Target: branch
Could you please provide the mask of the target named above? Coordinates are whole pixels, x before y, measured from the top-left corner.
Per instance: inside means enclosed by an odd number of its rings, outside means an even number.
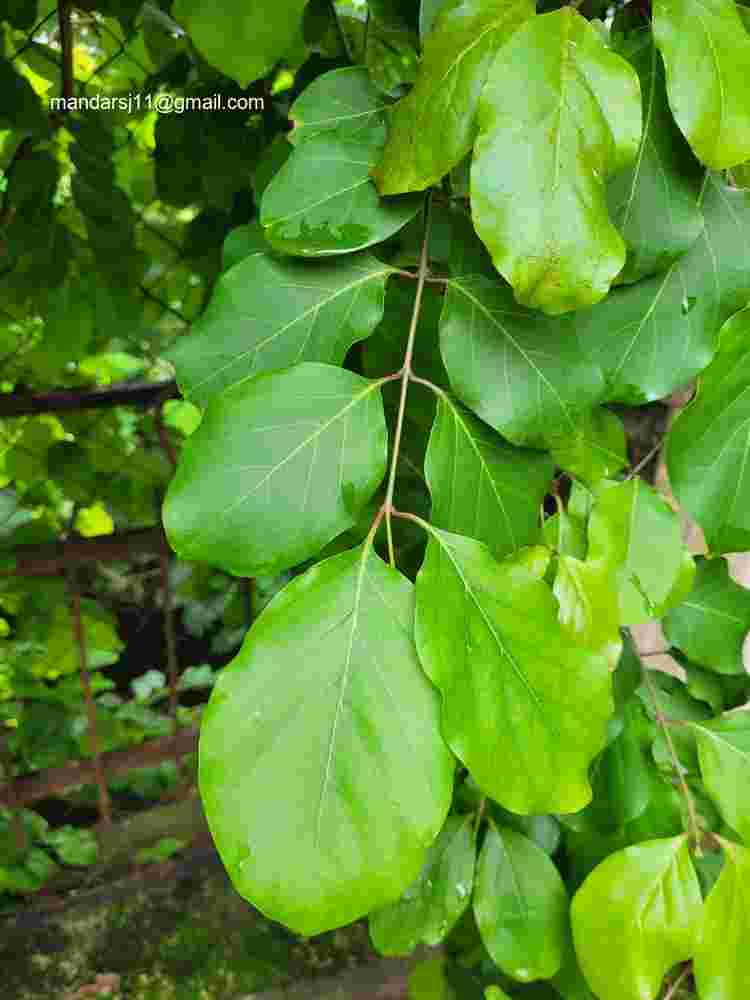
[[[128,382],[95,389],[61,389],[39,394],[29,393],[15,393],[0,395],[0,419],[13,417],[123,406],[152,406],[180,395],[176,382],[172,380],[157,382]]]
[[[151,527],[86,539],[74,539],[43,545],[26,545],[18,546],[8,554],[14,559],[14,565],[0,567],[0,578],[11,576],[35,577],[56,575],[76,567],[101,562],[129,561],[136,553],[158,553],[164,543],[164,535],[161,527]]]
[[[73,54],[74,43],[70,0],[58,0],[58,19],[62,60],[62,95],[67,105],[74,96],[74,83]]]
[[[9,806],[13,802],[17,808],[46,798],[59,796],[81,785],[95,783],[95,763],[90,760],[81,760],[35,774],[16,778],[14,784],[15,799],[8,783],[0,787],[0,805]],[[109,779],[135,769],[151,766],[193,753],[198,749],[198,727],[180,729],[176,735],[164,737],[123,749],[102,753],[99,759],[103,774]]]

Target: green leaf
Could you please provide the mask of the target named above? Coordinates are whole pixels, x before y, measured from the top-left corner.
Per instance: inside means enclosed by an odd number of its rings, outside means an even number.
[[[623,726],[618,736],[610,743],[594,766],[593,779],[593,800],[587,808],[587,813],[598,829],[605,833],[610,833],[622,828],[642,815],[648,807],[651,795],[651,783],[648,764],[641,745],[642,711],[636,703],[632,702],[624,708]]]
[[[744,712],[726,715],[710,722],[694,723],[691,727],[696,735],[701,774],[707,791],[718,807],[724,819],[742,838],[746,844],[750,843],[750,717]]]
[[[220,673],[202,724],[199,783],[212,835],[237,890],[267,915],[308,936],[348,923],[399,896],[419,873],[427,850],[444,822],[452,795],[453,763],[439,735],[437,698],[420,670],[412,637],[413,587],[404,577],[381,562],[368,544],[320,562],[282,590],[257,619],[236,659]]]
[[[519,303],[556,314],[590,305],[604,298],[625,262],[625,244],[608,216],[605,181],[636,158],[641,131],[641,102],[638,78],[631,66],[607,48],[597,30],[572,8],[568,7],[528,20],[501,49],[490,70],[478,109],[479,134],[473,155],[471,179],[472,214],[477,231],[490,251],[496,268],[512,285]]]
[[[570,555],[560,555],[558,560],[553,592],[559,606],[559,621],[569,635],[590,649],[603,655],[613,670],[619,659],[623,645],[619,630],[619,616],[617,584],[607,563],[601,559],[584,561]]]
[[[637,477],[622,483],[603,483],[596,496],[589,524],[589,561],[606,564],[618,584],[620,624],[630,625],[661,617],[669,607],[679,603],[688,595],[694,575],[694,564],[682,541],[679,517],[652,487]]]
[[[468,907],[473,886],[476,844],[476,826],[473,814],[465,816],[450,816],[439,836],[429,850],[420,874],[398,901],[370,914],[369,923],[371,940],[378,951],[386,955],[408,955],[421,943],[434,947],[442,942]]]
[[[732,0],[654,0],[653,15],[654,36],[665,62],[669,100],[674,118],[699,159],[710,167],[720,170],[742,163],[750,157],[750,93],[747,87],[746,71],[750,61],[750,38]]]
[[[687,689],[692,698],[705,702],[711,709],[714,714],[719,714],[729,707],[725,702],[725,694],[721,678],[714,673],[697,666],[682,658],[674,656],[676,651],[672,650],[670,655],[678,661],[685,671]]]
[[[633,65],[639,76],[643,101],[644,128],[636,163],[614,177],[607,188],[609,208],[613,221],[622,234],[628,249],[628,259],[618,281],[629,283],[665,269],[686,252],[700,235],[704,224],[698,201],[704,174],[675,124],[668,106],[663,67],[649,32],[646,28],[627,37],[616,50]]]
[[[465,404],[512,443],[519,445],[542,446],[552,427],[575,434],[579,417],[601,398],[604,388],[600,365],[586,360],[567,319],[549,319],[517,306],[508,286],[479,276],[452,278],[448,283],[440,332],[441,350],[453,389]]]
[[[438,397],[436,416],[425,461],[425,472],[432,498],[431,522],[437,527],[484,542],[493,554],[499,558],[540,540],[539,509],[554,472],[554,466],[549,456],[515,448],[505,442],[493,431],[445,394]]]
[[[423,667],[443,696],[442,730],[447,742],[485,792],[511,811],[524,814],[577,811],[589,801],[591,793],[586,771],[592,759],[604,746],[607,721],[612,711],[611,687],[607,659],[575,643],[558,622],[556,603],[548,587],[524,565],[512,561],[497,563],[483,544],[430,527],[426,557],[417,579],[416,639]]]
[[[586,535],[586,521],[567,510],[560,510],[558,513],[546,519],[543,526],[543,533],[545,544],[560,555],[573,556],[579,560],[585,558],[587,546]]]
[[[222,252],[222,270],[226,270],[248,257],[267,252],[269,248],[264,236],[262,228],[259,222],[255,221],[246,225],[240,226],[231,230],[224,241]]]
[[[474,907],[475,916],[482,939],[493,960],[504,973],[521,982],[552,978],[560,968],[568,924],[568,896],[559,872],[545,852],[530,840],[513,830],[492,825],[486,835],[478,863]]]
[[[326,131],[300,142],[265,190],[261,205],[261,220],[268,241],[277,251],[300,256],[317,256],[353,252],[383,241],[404,227],[423,206],[423,198],[411,195],[393,199],[380,198],[370,175],[381,151],[385,137],[384,126],[373,124],[368,128],[356,133]]]
[[[365,68],[358,66],[334,70],[317,77],[294,102],[288,114],[295,128],[287,135],[288,140],[295,145],[325,133],[333,131],[350,136],[376,128],[383,119],[384,110],[392,104],[372,84],[369,74]]]
[[[576,330],[586,352],[602,366],[608,385],[606,399],[634,405],[660,399],[688,382],[712,360],[720,326],[750,299],[750,192],[730,189],[718,176],[707,174],[699,203],[705,219],[704,230],[689,252],[662,275],[611,292],[605,300],[589,310],[577,314]]]
[[[745,637],[750,629],[750,592],[731,579],[725,559],[698,559],[694,585],[685,601],[667,615],[663,624],[665,635],[670,643],[678,648],[693,662],[721,674],[740,675],[744,673],[742,650]]]
[[[470,151],[476,131],[475,118],[482,88],[496,52],[519,25],[534,15],[534,8],[530,0],[456,0],[440,9],[433,29],[425,42],[419,74],[412,92],[398,104],[393,113],[386,147],[375,174],[381,194],[396,194],[409,191],[420,191],[436,183]]]
[[[208,62],[235,80],[244,88],[251,82],[265,76],[290,48],[301,29],[305,0],[219,0],[208,7],[203,0],[175,0],[171,14],[188,32],[195,45]]]
[[[387,451],[386,429],[379,383],[331,366],[303,364],[277,374],[259,376],[234,386],[211,400],[200,426],[186,442],[164,504],[164,525],[172,545],[183,558],[210,563],[242,577],[282,571],[312,556],[337,535],[352,527],[384,477]]]
[[[720,875],[705,901],[703,926],[693,960],[693,973],[700,997],[706,1000],[743,1000],[750,976],[750,956],[746,944],[750,930],[750,906],[747,895],[747,886],[750,879],[750,851],[739,845],[723,842],[725,862]]]
[[[170,351],[169,358],[175,364],[181,389],[193,401],[202,406],[218,393],[261,372],[268,372],[305,361],[341,364],[353,343],[368,336],[383,317],[385,282],[392,269],[366,254],[334,262],[301,263],[260,254],[239,262],[219,279],[207,310],[188,334]]]
[[[49,123],[39,98],[26,77],[20,74],[10,60],[0,58],[0,90],[8,96],[0,111],[0,129],[16,129],[31,133],[45,135],[49,130]]]
[[[592,485],[604,478],[613,478],[627,463],[626,439],[623,423],[617,415],[604,408],[599,407],[582,414],[574,430],[560,435],[554,432],[548,434],[547,441],[556,465],[585,483]]]
[[[94,864],[97,860],[99,852],[99,846],[96,836],[92,830],[65,825],[47,833],[43,838],[46,845],[53,849],[63,864],[75,866],[88,866]]]
[[[419,60],[418,51],[417,17],[408,15],[416,15],[417,3],[404,5],[397,0],[369,0],[367,7],[368,21],[364,31],[365,64],[374,85],[385,94],[396,97],[402,94],[405,85],[413,84],[416,78]]]
[[[571,910],[575,947],[583,972],[592,990],[608,1000],[652,1000],[659,991],[665,974],[677,963],[688,959],[693,955],[702,916],[702,904],[699,884],[691,863],[686,836],[650,841],[618,851],[607,858],[590,874],[573,899]]]
[[[750,354],[746,348],[750,329],[750,309],[745,309],[729,320],[722,329],[718,355],[701,376],[697,397],[677,418],[667,438],[666,456],[671,486],[677,499],[701,526],[713,553],[740,551],[750,548],[750,468],[747,463],[750,441]]]
[[[78,510],[75,520],[75,530],[85,538],[111,534],[114,530],[114,523],[112,517],[102,503],[96,503],[88,507],[83,507]]]

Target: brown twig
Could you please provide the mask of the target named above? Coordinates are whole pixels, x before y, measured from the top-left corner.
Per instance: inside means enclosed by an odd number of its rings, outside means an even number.
[[[159,552],[164,540],[163,530],[160,526],[121,532],[113,535],[90,538],[75,538],[49,544],[17,546],[11,553],[14,563],[0,569],[0,578],[11,576],[34,577],[59,575],[74,568],[101,562],[129,561],[137,554]]]
[[[181,757],[194,753],[197,749],[199,730],[195,727],[180,728],[177,736],[170,735],[119,750],[103,752],[100,756],[100,763],[103,773],[109,778],[140,768],[153,766],[173,758],[177,754]],[[89,760],[71,761],[58,768],[49,769],[39,773],[16,778],[14,784],[15,802],[19,807],[47,798],[60,796],[73,789],[95,781],[94,763]],[[12,799],[11,786],[7,783],[0,787],[0,804],[10,806]]]
[[[82,687],[87,714],[89,742],[93,759],[94,772],[98,793],[100,819],[104,826],[110,826],[112,822],[110,799],[105,774],[102,766],[97,728],[96,707],[91,686],[87,653],[86,640],[81,611],[80,592],[73,572],[70,576],[72,622],[75,639],[79,650],[79,665]]]
[[[0,418],[67,412],[123,406],[148,407],[180,395],[176,382],[172,380],[157,382],[134,382],[117,384],[102,388],[78,390],[62,389],[39,394],[20,392],[0,395]]]

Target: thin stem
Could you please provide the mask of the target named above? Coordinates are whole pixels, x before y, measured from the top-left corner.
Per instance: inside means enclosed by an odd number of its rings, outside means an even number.
[[[677,776],[681,792],[685,800],[688,814],[689,826],[688,832],[694,842],[695,849],[698,856],[702,856],[701,845],[701,833],[694,801],[678,758],[668,723],[659,707],[655,689],[648,670],[644,670],[643,675],[654,709],[656,720],[662,729],[675,772]]]
[[[672,983],[664,997],[664,1000],[671,1000],[676,995],[677,991],[690,974],[693,967],[688,963],[684,967],[676,980]]]
[[[662,447],[664,440],[662,437],[649,451],[631,470],[625,481],[631,480],[637,476],[644,467],[648,465],[651,460],[655,457]]]
[[[88,663],[86,640],[82,619],[80,593],[72,572],[70,578],[72,594],[71,599],[72,624],[75,640],[78,647],[81,682],[87,713],[89,736],[98,793],[100,819],[104,826],[111,826],[112,822],[110,798],[101,758],[97,727],[96,708],[91,685]]]
[[[74,47],[70,0],[58,0],[58,19],[62,60],[62,95],[67,105],[74,96],[74,84],[73,51]]]
[[[428,194],[425,204],[424,215],[424,233],[422,243],[414,304],[401,374],[401,390],[394,438],[392,459],[383,509],[385,513],[390,565],[395,566],[391,521],[391,515],[399,454],[404,422],[409,382],[413,376],[412,365],[416,333],[421,310],[422,298],[428,270],[429,258],[428,250],[430,227],[430,195]]]
[[[475,816],[475,830],[478,830],[484,817],[486,809],[487,803],[487,796],[481,798],[481,800]]]

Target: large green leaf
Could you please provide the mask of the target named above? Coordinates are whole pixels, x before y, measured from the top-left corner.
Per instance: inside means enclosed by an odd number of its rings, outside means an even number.
[[[568,319],[549,319],[515,304],[510,287],[480,276],[453,278],[448,283],[445,306],[441,319],[441,350],[453,389],[460,398],[486,422],[514,444],[542,446],[550,432],[576,434],[579,417],[601,398],[605,387],[599,365],[585,358]]]
[[[376,127],[382,121],[384,110],[392,103],[373,87],[368,71],[362,67],[347,67],[326,73],[316,78],[303,92],[292,105],[289,116],[294,125],[293,131],[287,134],[289,141],[296,145],[325,132],[337,131],[351,136]]]
[[[512,829],[493,826],[487,832],[479,859],[474,904],[475,917],[483,942],[493,960],[504,973],[521,982],[552,978],[560,968],[568,932],[568,896],[559,872],[546,853],[532,841]]]
[[[199,765],[201,795],[212,835],[237,890],[263,912],[308,936],[345,924],[399,896],[420,871],[427,850],[443,824],[451,800],[453,764],[439,734],[437,698],[419,668],[413,641],[413,588],[404,577],[381,562],[368,543],[316,565],[281,591],[255,622],[234,662],[220,673],[202,723]]]
[[[475,118],[480,95],[490,66],[497,50],[517,27],[533,15],[534,7],[530,0],[455,0],[439,12],[433,29],[426,41],[419,74],[413,90],[394,110],[386,148],[375,175],[381,193],[388,194],[422,190],[437,182],[469,152],[476,132]]]
[[[497,434],[445,394],[441,394],[438,400],[436,417],[425,461],[425,472],[433,501],[431,521],[437,527],[483,541],[498,559],[524,546],[535,544],[540,538],[540,505],[554,473],[554,464],[548,455],[515,448],[502,440]]]
[[[175,0],[171,14],[188,32],[195,45],[209,63],[237,81],[243,87],[267,74],[292,45],[300,30],[306,0],[218,0],[208,6],[203,0]]]
[[[605,300],[589,310],[576,314],[576,329],[587,352],[602,366],[608,385],[606,399],[634,405],[662,398],[694,377],[712,360],[721,324],[750,300],[750,192],[730,189],[719,176],[707,174],[699,202],[705,221],[705,228],[688,253],[663,274],[611,292]]]
[[[447,741],[483,790],[506,808],[518,813],[573,812],[588,803],[591,793],[586,771],[594,755],[604,747],[607,721],[612,712],[611,684],[606,658],[580,645],[559,625],[556,602],[546,584],[519,561],[496,562],[484,544],[431,527],[425,561],[417,579],[417,646],[426,672],[443,696],[442,730]]]
[[[661,617],[670,606],[680,603],[690,590],[695,570],[693,561],[682,542],[679,518],[658,493],[641,479],[636,477],[622,483],[603,483],[597,492],[589,524],[589,561],[606,563],[617,584],[621,624],[630,625]]]
[[[605,183],[608,177],[627,166],[636,156],[641,130],[641,99],[637,75],[628,63],[607,48],[598,31],[569,6],[534,18],[521,27],[500,50],[488,75],[478,108],[479,135],[473,154],[471,178],[472,215],[478,232],[491,253],[496,267],[513,286],[518,302],[555,314],[593,304],[603,298],[625,263],[625,244],[608,216]]]
[[[639,76],[643,101],[644,128],[636,163],[617,175],[608,186],[608,201],[612,219],[624,237],[628,250],[628,260],[618,280],[629,283],[665,269],[690,248],[703,230],[703,218],[698,203],[703,172],[675,124],[668,106],[663,68],[649,30],[645,28],[639,32],[630,34],[617,45],[617,51],[633,65]]]
[[[268,372],[306,361],[340,364],[353,343],[368,336],[383,317],[385,283],[392,269],[366,254],[334,262],[299,262],[258,253],[234,265],[218,280],[210,304],[189,335],[179,340],[168,356],[175,365],[182,392],[201,406],[221,391],[258,373]]]
[[[250,576],[281,571],[309,558],[340,533],[352,527],[384,476],[387,444],[379,381],[371,381],[335,367],[306,363],[276,374],[258,376],[225,391],[211,400],[200,426],[186,443],[164,504],[164,523],[171,544],[182,557],[217,565],[236,575]]]
[[[736,714],[728,714],[710,722],[694,723],[692,727],[696,735],[701,773],[706,789],[718,807],[726,822],[741,835],[746,844],[750,844],[750,717],[744,711]]]
[[[750,952],[746,946],[750,932],[750,902],[746,889],[750,881],[750,851],[738,845],[724,842],[724,866],[705,903],[703,924],[693,963],[693,973],[701,1000],[744,1000],[750,976]]]
[[[679,649],[692,661],[719,673],[740,675],[744,673],[743,656],[743,642],[750,629],[750,592],[731,579],[726,561],[722,559],[699,559],[693,589],[682,603],[666,616],[663,625],[668,641]]]
[[[741,551],[750,548],[750,467],[747,462],[750,449],[750,356],[747,347],[750,331],[750,309],[746,309],[729,320],[722,329],[719,351],[715,359],[702,375],[696,398],[677,418],[668,436],[666,455],[671,485],[677,499],[699,523],[713,552]]]
[[[724,169],[742,163],[750,157],[750,91],[747,86],[747,68],[750,63],[750,38],[732,0],[654,0],[653,13],[654,36],[665,62],[669,100],[674,118],[699,159],[714,169]]]
[[[422,207],[423,199],[418,194],[389,199],[380,198],[370,175],[382,148],[385,137],[384,125],[375,124],[352,135],[347,131],[324,131],[300,143],[266,188],[261,202],[261,219],[268,243],[284,253],[302,256],[317,256],[350,252],[381,242],[405,226]]]
[[[476,827],[474,814],[463,816],[451,816],[429,851],[419,876],[406,890],[399,900],[371,914],[369,920],[370,935],[373,943],[380,953],[388,955],[405,955],[411,953],[420,942],[434,947],[442,942],[469,905],[474,878],[476,843]]]
[[[686,836],[646,842],[620,850],[606,858],[588,877],[573,899],[571,911],[575,948],[584,974],[593,992],[610,1000],[652,1000],[658,994],[665,974],[676,964],[692,957],[700,928],[702,905],[699,882],[692,866]]]
[[[623,709],[622,729],[618,735],[608,746],[594,765],[592,781],[594,796],[586,811],[588,816],[599,830],[605,833],[612,833],[641,816],[648,806],[651,796],[651,784],[650,771],[642,745],[642,733],[644,726],[642,711],[636,702],[631,701]]]

